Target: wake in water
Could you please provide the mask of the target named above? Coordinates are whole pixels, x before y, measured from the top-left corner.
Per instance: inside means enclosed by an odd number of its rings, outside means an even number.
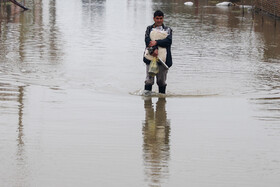
[[[156,92],[153,91],[141,90],[141,89],[133,92],[130,92],[131,95],[139,96],[150,97],[204,97],[219,96],[219,94],[215,93],[201,94],[203,93],[195,93],[181,94],[169,92],[165,93],[167,94],[163,94]]]

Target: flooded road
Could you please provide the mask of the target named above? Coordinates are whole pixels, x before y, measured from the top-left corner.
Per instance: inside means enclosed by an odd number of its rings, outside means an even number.
[[[26,0],[25,5],[32,10],[23,12],[14,6],[0,7],[0,182],[0,186],[139,186],[248,187],[277,187],[280,182],[280,75],[280,22],[268,17],[261,14],[254,14],[247,8],[243,16],[241,7],[216,7],[214,2],[206,1],[195,1],[194,6],[185,6],[184,1],[150,0],[67,0]],[[174,65],[169,70],[167,82],[167,94],[166,98],[156,97],[144,97],[140,95],[144,88],[145,66],[142,61],[144,49],[144,34],[147,26],[153,23],[152,16],[156,9],[161,9],[165,14],[165,23],[173,29],[173,43],[172,48]]]

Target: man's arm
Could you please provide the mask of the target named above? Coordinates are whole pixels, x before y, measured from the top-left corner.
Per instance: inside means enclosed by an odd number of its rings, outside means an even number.
[[[150,43],[151,40],[150,35],[150,26],[148,26],[146,30],[145,37],[145,41],[146,47],[148,47]]]

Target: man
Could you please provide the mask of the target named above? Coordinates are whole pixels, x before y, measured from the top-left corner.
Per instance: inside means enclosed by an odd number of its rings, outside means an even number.
[[[157,57],[158,55],[158,49],[156,48],[161,47],[166,48],[166,53],[167,51],[165,64],[169,67],[173,66],[172,65],[171,45],[172,43],[172,32],[171,28],[167,27],[163,24],[164,18],[164,14],[162,11],[158,10],[153,13],[155,14],[154,15],[153,20],[154,20],[154,24],[147,27],[145,35],[145,40],[146,48],[149,47],[153,47],[154,49],[152,56]],[[164,94],[166,93],[166,82],[168,69],[159,63],[158,62],[159,70],[159,71],[156,76],[157,82],[157,84],[159,88],[159,93]],[[150,92],[154,83],[154,77],[149,75],[148,71],[149,67],[149,65],[151,61],[144,57],[143,61],[146,63],[146,69],[145,92]],[[150,34],[153,29],[157,29],[163,31],[167,31],[168,35],[165,39],[152,41],[150,37]]]

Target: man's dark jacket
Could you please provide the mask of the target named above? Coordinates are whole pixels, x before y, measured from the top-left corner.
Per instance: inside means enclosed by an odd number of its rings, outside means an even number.
[[[169,28],[162,25],[164,30],[170,29],[169,35],[164,39],[162,40],[156,40],[157,42],[157,46],[159,46],[167,49],[166,65],[169,67],[173,66],[172,65],[172,57],[171,53],[172,35],[172,30]],[[155,24],[148,26],[146,30],[145,37],[145,43],[147,48],[151,40],[150,36],[150,32],[151,32],[154,27],[155,29]],[[150,60],[149,60],[144,57],[143,60],[146,64],[150,64]]]

